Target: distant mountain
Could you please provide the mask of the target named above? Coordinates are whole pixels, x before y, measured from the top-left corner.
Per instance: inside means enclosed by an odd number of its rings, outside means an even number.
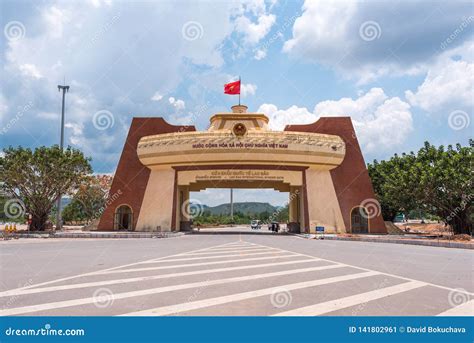
[[[235,202],[234,205],[234,213],[240,212],[246,215],[249,214],[258,214],[263,212],[267,212],[271,213],[277,210],[278,208],[268,203],[256,202]],[[230,214],[230,203],[223,204],[212,207],[206,205],[202,205],[203,211],[207,211],[214,215],[223,215]]]

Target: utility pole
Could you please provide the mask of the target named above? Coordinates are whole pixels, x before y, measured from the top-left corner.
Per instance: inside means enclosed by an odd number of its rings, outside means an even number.
[[[63,150],[64,140],[64,131],[65,109],[65,95],[67,91],[68,93],[69,87],[70,86],[64,85],[58,85],[58,90],[60,93],[62,89],[62,109],[61,120],[60,149]],[[56,230],[60,230],[62,228],[61,207],[61,199],[62,197],[60,193],[57,200],[57,217]]]
[[[233,215],[234,211],[233,206],[233,188],[231,188],[230,191],[230,212],[231,220],[233,223]]]

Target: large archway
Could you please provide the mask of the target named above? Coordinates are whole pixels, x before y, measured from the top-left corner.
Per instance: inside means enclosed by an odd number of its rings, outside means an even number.
[[[101,219],[99,228],[110,230],[114,221],[114,228],[131,229],[138,231],[184,231],[189,229],[189,219],[181,208],[189,199],[189,192],[210,188],[268,188],[292,194],[289,204],[290,226],[292,232],[312,233],[323,226],[326,233],[350,232],[352,208],[365,199],[375,198],[358,145],[350,118],[320,118],[316,123],[305,125],[288,125],[283,132],[269,129],[269,118],[263,113],[247,112],[247,107],[243,105],[232,106],[232,112],[215,113],[210,119],[210,127],[205,131],[196,131],[194,127],[182,127],[170,125],[160,118],[134,118],[112,187],[112,194],[122,192],[113,204],[128,203],[134,213],[125,213],[115,220],[115,206],[108,206]],[[378,215],[370,220],[370,232],[386,233],[382,217]],[[354,218],[354,231],[367,232],[369,222],[365,226],[363,218]]]

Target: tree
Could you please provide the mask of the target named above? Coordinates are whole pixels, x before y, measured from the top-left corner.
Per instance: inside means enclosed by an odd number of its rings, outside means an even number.
[[[375,193],[381,206],[382,217],[386,220],[393,220],[396,215],[400,212],[407,214],[412,210],[417,208],[418,200],[414,195],[418,193],[417,187],[419,187],[419,168],[416,164],[416,155],[412,152],[408,154],[403,153],[400,157],[397,153],[388,161],[383,161],[379,162],[375,160],[373,165],[368,164],[368,171],[371,178]]]
[[[86,176],[93,171],[89,163],[90,159],[84,157],[79,150],[68,147],[63,151],[56,145],[51,147],[37,147],[34,152],[30,149],[20,147],[16,148],[10,147],[4,150],[4,157],[0,157],[0,178],[3,182],[2,186],[8,194],[13,194],[24,203],[25,211],[32,215],[31,230],[44,230],[48,217],[59,195],[67,194],[78,187]]]
[[[83,210],[83,206],[80,202],[75,199],[72,199],[70,203],[66,205],[64,209],[62,212],[62,218],[65,223],[78,222],[82,222],[86,221],[86,216]]]
[[[450,145],[445,149],[442,145],[438,148],[426,142],[424,147],[418,153],[418,159],[421,166],[420,186],[423,191],[420,195],[420,201],[424,206],[423,208],[437,215],[450,225],[454,233],[459,234],[471,234],[473,222],[469,220],[469,211],[471,210],[473,197],[472,160],[474,148],[474,142],[471,140],[468,147],[462,147],[459,143],[454,148]]]
[[[112,182],[112,176],[108,175],[91,175],[86,177],[85,177],[76,190],[74,190],[72,196],[73,196],[72,201],[65,209],[70,205],[77,208],[79,206],[81,210],[80,212],[82,220],[86,220],[87,224],[93,220],[98,218],[103,212]],[[75,213],[72,208],[71,214]]]
[[[369,174],[372,180],[375,192],[381,204],[383,216],[387,220],[391,220],[399,211],[408,214],[409,211],[417,209],[437,216],[450,225],[455,234],[464,234],[472,232],[473,219],[472,214],[473,185],[472,174],[472,161],[474,146],[472,139],[466,148],[458,144],[453,148],[450,144],[446,149],[443,145],[437,148],[426,141],[423,148],[416,153],[396,155],[387,161],[376,162],[368,165]]]

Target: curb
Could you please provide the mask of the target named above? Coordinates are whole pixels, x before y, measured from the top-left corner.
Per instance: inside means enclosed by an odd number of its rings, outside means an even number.
[[[112,238],[110,239],[119,238],[171,238],[180,237],[186,234],[182,232],[173,232],[151,233],[114,233],[98,232],[76,233],[71,233],[57,232],[52,234],[48,233],[16,233],[14,237],[21,238]]]
[[[359,237],[357,238],[351,237],[324,236],[324,240],[330,240],[353,241],[383,243],[404,244],[411,245],[415,245],[437,247],[451,248],[468,249],[474,249],[474,244],[470,243],[453,242],[445,241],[440,242],[438,241],[425,241],[405,239],[389,239],[369,238]],[[300,234],[293,234],[296,236],[307,239],[314,239],[316,235]]]

